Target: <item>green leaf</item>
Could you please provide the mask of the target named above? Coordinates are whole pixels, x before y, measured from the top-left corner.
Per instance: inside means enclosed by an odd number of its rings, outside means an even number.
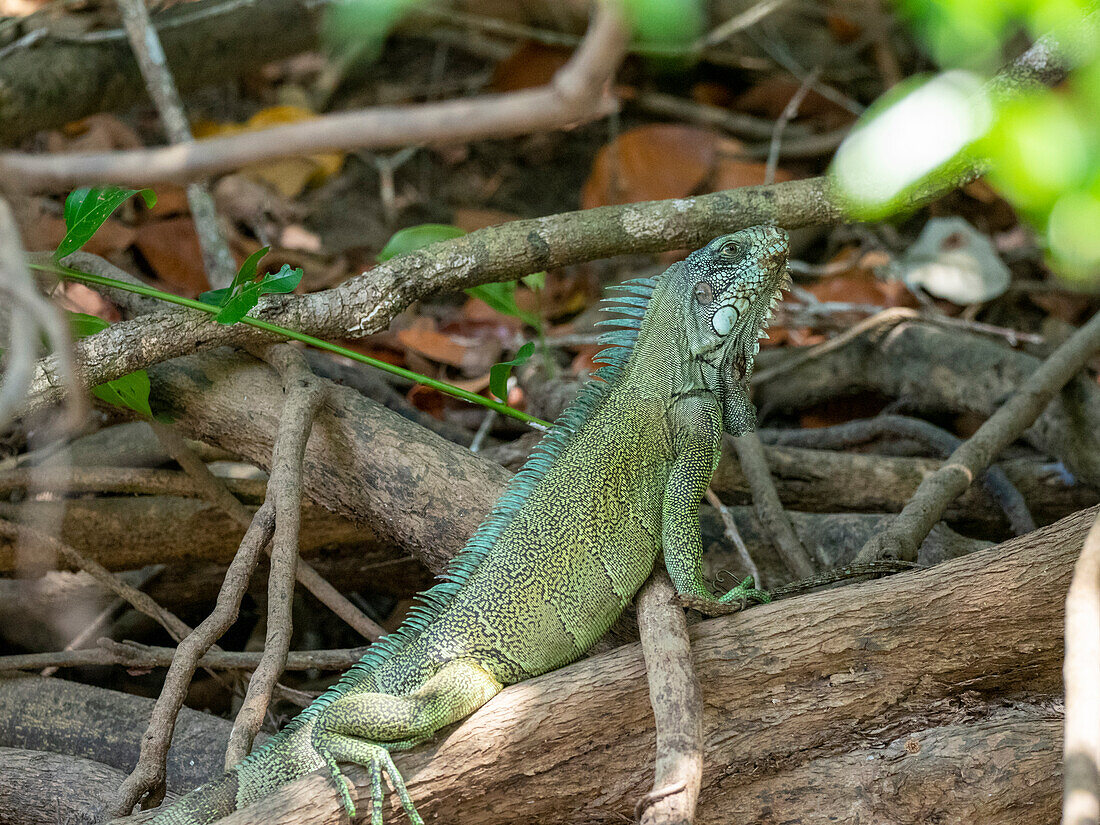
[[[237,289],[245,284],[254,280],[256,276],[260,260],[270,251],[270,247],[265,246],[253,253],[242,263],[231,284],[230,290]]]
[[[78,340],[87,337],[100,331],[108,327],[109,323],[98,317],[93,315],[77,312],[68,311],[67,314],[70,328],[73,338]]]
[[[218,289],[204,292],[197,296],[197,300],[213,306],[222,306],[225,302],[231,291],[230,286]]]
[[[526,363],[534,352],[534,343],[529,341],[522,346],[512,360],[495,364],[490,369],[490,392],[503,402],[507,403],[507,384],[512,368]]]
[[[496,311],[509,316],[518,318],[532,327],[541,328],[541,320],[537,315],[523,310],[516,305],[515,296],[516,282],[508,281],[481,285],[466,289],[466,294],[483,301]]]
[[[110,187],[78,189],[70,193],[64,205],[64,216],[67,232],[54,254],[55,260],[59,260],[83,247],[87,242],[118,207],[127,200],[136,194],[140,194],[148,207],[152,207],[157,201],[152,189],[133,190],[110,186]]]
[[[285,293],[292,293],[304,276],[303,268],[293,268],[285,263],[277,273],[265,275],[258,285],[260,294]]]
[[[92,388],[92,392],[97,398],[117,406],[128,408],[147,416],[152,417],[152,412],[149,404],[150,382],[148,374],[145,370],[139,370]]]
[[[453,239],[466,234],[464,230],[452,225],[440,224],[423,224],[399,230],[391,237],[376,257],[380,263],[440,241]]]
[[[540,290],[545,288],[547,273],[543,271],[529,274],[520,279],[523,284],[532,290]]]
[[[259,284],[249,284],[235,294],[231,295],[223,305],[221,311],[214,317],[219,324],[232,324],[238,322],[253,308],[257,305],[260,295]]]
[[[92,388],[91,392],[98,398],[113,405],[131,409],[151,417],[152,413],[149,403],[150,383],[146,370],[139,370]],[[108,327],[109,323],[96,316],[77,312],[67,312],[68,320],[74,338],[79,340],[94,334]]]
[[[263,247],[250,255],[241,265],[230,287],[204,292],[198,296],[199,301],[222,308],[215,318],[217,322],[225,325],[236,323],[258,304],[259,299],[263,294],[291,292],[297,286],[304,274],[300,268],[294,269],[285,264],[276,275],[266,274],[258,283],[255,279],[260,261],[269,251],[270,247]]]

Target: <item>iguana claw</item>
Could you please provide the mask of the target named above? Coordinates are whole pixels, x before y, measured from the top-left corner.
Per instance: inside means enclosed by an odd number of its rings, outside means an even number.
[[[728,604],[738,601],[742,601],[742,607],[746,606],[748,602],[769,603],[771,598],[768,592],[754,588],[754,578],[750,576],[719,598],[720,602]]]
[[[361,747],[369,754],[369,760],[363,763],[367,769],[371,780],[371,825],[383,825],[383,810],[384,796],[383,773],[387,774],[412,825],[424,825],[407,790],[403,779],[387,749],[380,745],[363,743]],[[349,783],[331,753],[326,750],[322,754],[339,793],[349,819],[354,820],[357,810],[348,788]]]

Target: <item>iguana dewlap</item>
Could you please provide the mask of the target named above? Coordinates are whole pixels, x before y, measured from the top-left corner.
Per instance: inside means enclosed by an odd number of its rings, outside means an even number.
[[[505,686],[560,667],[580,657],[614,622],[648,576],[661,553],[679,592],[714,600],[700,579],[701,545],[697,510],[717,464],[723,431],[737,436],[753,429],[756,417],[746,389],[758,343],[782,288],[788,284],[786,232],[762,225],[718,238],[655,278],[637,279],[612,288],[622,294],[604,308],[627,317],[600,323],[621,327],[602,336],[601,367],[534,452],[438,584],[424,593],[401,628],[372,646],[362,660],[278,734],[221,779],[185,795],[152,820],[159,825],[209,823],[306,774],[327,766],[350,814],[355,810],[336,763],[353,762],[366,766],[372,778],[372,824],[382,822],[383,774],[387,774],[412,822],[421,823],[389,752],[414,746],[475,710]],[[767,598],[745,582],[716,601]]]

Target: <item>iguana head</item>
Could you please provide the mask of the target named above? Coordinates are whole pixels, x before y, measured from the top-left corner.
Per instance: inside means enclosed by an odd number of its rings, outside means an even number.
[[[717,238],[685,259],[678,274],[678,293],[684,297],[686,314],[685,323],[689,350],[700,369],[704,386],[717,396],[722,405],[724,428],[737,436],[754,428],[755,417],[746,386],[759,345],[781,291],[791,285],[787,268],[788,234],[775,226],[756,226]]]

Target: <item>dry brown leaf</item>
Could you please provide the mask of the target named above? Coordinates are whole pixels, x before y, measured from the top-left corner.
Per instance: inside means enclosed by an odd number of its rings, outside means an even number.
[[[756,84],[737,98],[736,106],[738,110],[760,115],[772,120],[779,118],[790,100],[800,90],[800,83],[786,75],[775,75]],[[835,129],[853,122],[857,117],[843,107],[811,89],[804,97],[798,111],[798,119],[812,119],[823,129]]]
[[[113,115],[107,114],[96,114],[65,125],[60,132],[56,131],[49,132],[46,137],[46,147],[48,152],[98,152],[142,148],[143,144],[136,132]]]
[[[529,41],[520,44],[510,56],[496,65],[490,85],[491,89],[498,92],[508,92],[545,85],[550,82],[557,70],[567,62],[571,54],[569,49],[536,43]]]
[[[713,190],[718,191],[746,186],[759,185],[765,183],[766,163],[752,160],[746,160],[734,157],[720,156],[713,178]],[[796,177],[786,169],[776,168],[774,182],[782,182],[792,180]]]
[[[884,307],[916,307],[918,302],[902,281],[884,281],[877,278],[871,271],[864,269],[854,269],[850,272],[820,279],[805,288],[822,302],[860,303]]]
[[[299,194],[310,184],[319,183],[339,171],[345,157],[344,153],[322,153],[305,157],[286,158],[271,162],[252,165],[243,170],[242,174],[269,184],[286,197],[293,197]],[[271,126],[313,119],[318,116],[304,107],[289,105],[278,105],[263,109],[255,114],[244,124],[220,123],[209,121],[201,121],[194,124],[193,131],[196,138],[230,135],[265,129]]]
[[[437,330],[433,320],[426,318],[417,318],[410,327],[400,330],[397,334],[398,341],[410,350],[434,361],[461,368],[468,358],[468,348],[456,342],[449,336]]]
[[[500,210],[485,208],[478,208],[458,207],[453,214],[453,224],[467,232],[472,232],[486,227],[499,225],[517,219],[518,215]]]
[[[138,228],[134,244],[157,275],[171,290],[187,297],[193,297],[210,288],[203,264],[202,253],[193,223],[189,217],[176,217],[148,223]]]
[[[588,209],[606,205],[683,197],[695,192],[711,174],[715,161],[717,140],[714,132],[696,127],[676,124],[650,124],[626,131],[599,150],[589,177],[582,190],[582,208]]]

